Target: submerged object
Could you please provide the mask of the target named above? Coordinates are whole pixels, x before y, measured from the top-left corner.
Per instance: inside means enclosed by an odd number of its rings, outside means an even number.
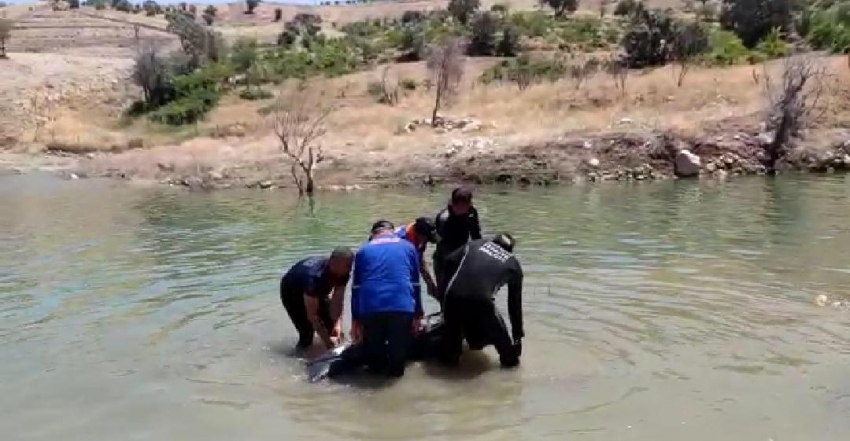
[[[409,361],[422,361],[431,355],[430,348],[436,344],[441,335],[443,321],[440,312],[426,316],[422,332],[414,341],[409,354]],[[342,360],[344,351],[352,346],[352,342],[346,342],[328,351],[316,358],[306,362],[308,380],[313,383],[326,379],[334,363]],[[362,354],[356,353],[350,353],[348,362],[337,366],[338,372],[347,371],[352,367],[351,362],[355,360],[359,360]]]
[[[352,344],[347,342],[336,347],[316,358],[307,362],[307,375],[310,382],[313,383],[326,378],[333,362],[339,360],[342,353]]]

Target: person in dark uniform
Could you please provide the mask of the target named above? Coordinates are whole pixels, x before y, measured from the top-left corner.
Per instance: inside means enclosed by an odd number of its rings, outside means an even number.
[[[314,334],[318,334],[326,348],[331,349],[342,339],[341,326],[341,319],[344,302],[344,293],[353,264],[354,256],[352,250],[346,247],[337,247],[328,258],[324,256],[306,258],[293,265],[282,278],[280,284],[280,295],[282,303],[299,334],[297,349],[304,349],[312,345]]]
[[[439,278],[444,274],[443,265],[445,257],[467,244],[468,241],[481,239],[481,229],[477,210],[472,203],[472,192],[464,188],[455,188],[452,193],[449,204],[437,214],[435,221],[436,230],[439,238],[433,257],[434,269],[438,286],[440,282]]]
[[[521,353],[521,340],[524,336],[522,305],[521,304],[523,273],[520,263],[513,254],[514,240],[509,234],[500,234],[491,239],[480,239],[471,242],[447,256],[440,291],[444,299],[443,306],[444,332],[441,362],[454,366],[458,361],[462,351],[462,342],[465,337],[471,350],[480,350],[491,343],[497,348],[503,368],[518,366]],[[494,302],[496,293],[504,285],[508,285],[508,311],[512,329],[510,333]]]
[[[416,249],[419,256],[420,264],[419,271],[426,285],[428,294],[437,300],[437,288],[435,279],[431,274],[424,258],[424,254],[427,248],[428,243],[437,243],[437,237],[435,223],[430,219],[426,217],[419,217],[414,222],[401,226],[396,229],[396,235],[407,240],[413,244]]]

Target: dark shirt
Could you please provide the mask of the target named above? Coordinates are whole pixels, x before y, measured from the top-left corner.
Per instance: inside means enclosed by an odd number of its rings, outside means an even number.
[[[359,320],[368,314],[380,312],[401,312],[422,315],[421,291],[419,281],[419,256],[414,246],[408,241],[390,232],[379,236],[362,245],[355,254],[351,303],[352,319]]]
[[[470,206],[468,213],[461,216],[453,214],[451,208],[452,207],[448,206],[437,214],[435,221],[436,229],[440,239],[436,247],[436,253],[440,256],[445,256],[463,246],[470,240],[476,240],[481,239],[481,229],[477,211],[474,206]]]
[[[508,285],[508,310],[514,340],[524,337],[522,305],[522,294],[523,272],[520,264],[516,257],[489,239],[480,239],[468,243],[466,246],[450,254],[446,258],[442,284],[439,288],[441,297],[448,296],[455,298],[472,298],[492,300],[500,288],[506,284]]]
[[[285,287],[284,295],[289,296],[298,296],[300,297],[306,295],[326,302],[334,286],[345,286],[348,282],[349,278],[348,274],[340,280],[332,280],[328,270],[328,265],[329,257],[321,257],[311,257],[303,259],[292,266],[284,276],[281,283]]]

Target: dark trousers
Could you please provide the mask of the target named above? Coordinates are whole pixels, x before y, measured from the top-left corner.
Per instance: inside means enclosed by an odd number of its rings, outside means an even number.
[[[448,292],[443,308],[444,324],[443,349],[440,357],[442,362],[451,365],[457,365],[462,351],[462,344],[465,337],[470,350],[481,350],[490,344],[494,345],[499,354],[502,366],[509,367],[516,366],[519,362],[519,353],[513,342],[504,320],[491,299],[476,297],[459,297]]]
[[[410,342],[405,361],[423,361],[433,359],[438,357],[442,348],[442,340],[445,326],[441,323],[416,336],[412,336]],[[331,378],[354,373],[367,364],[367,356],[364,343],[349,346],[340,356],[340,358],[334,361],[329,368],[328,377]],[[403,329],[398,329],[399,332],[409,332],[410,325]]]
[[[408,353],[413,337],[411,328],[413,317],[413,313],[395,312],[378,312],[363,317],[361,321],[362,331],[362,347],[365,363],[371,372],[382,373],[392,377],[400,377],[404,374]]]
[[[308,347],[312,344],[315,332],[314,328],[308,317],[305,306],[303,293],[290,291],[282,282],[280,294],[282,303],[299,335],[297,346],[300,350]],[[328,331],[332,331],[334,324],[330,316],[330,310],[328,302],[320,299],[318,316]]]

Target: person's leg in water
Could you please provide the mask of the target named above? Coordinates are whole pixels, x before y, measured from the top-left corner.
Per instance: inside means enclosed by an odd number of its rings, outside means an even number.
[[[365,362],[370,373],[378,374],[386,372],[387,362],[387,358],[386,343],[387,339],[386,324],[386,317],[384,313],[374,313],[363,318],[361,322],[362,328],[362,336],[363,354],[365,358]]]
[[[443,332],[439,357],[439,361],[443,364],[447,366],[453,367],[457,365],[462,352],[464,315],[463,301],[462,301],[447,293],[447,297],[444,302],[443,315]]]
[[[312,344],[315,333],[313,327],[308,318],[302,294],[288,292],[285,284],[281,283],[280,294],[282,304],[290,318],[299,335],[299,339],[296,348],[300,350],[306,349]]]
[[[517,346],[515,346],[504,319],[494,305],[493,312],[490,316],[489,334],[488,339],[495,347],[500,357],[500,363],[502,367],[509,368],[516,367],[520,362],[520,356]]]
[[[386,313],[386,347],[387,357],[386,374],[390,377],[398,378],[404,376],[408,354],[413,338],[412,330],[413,314],[398,312],[390,312]]]

